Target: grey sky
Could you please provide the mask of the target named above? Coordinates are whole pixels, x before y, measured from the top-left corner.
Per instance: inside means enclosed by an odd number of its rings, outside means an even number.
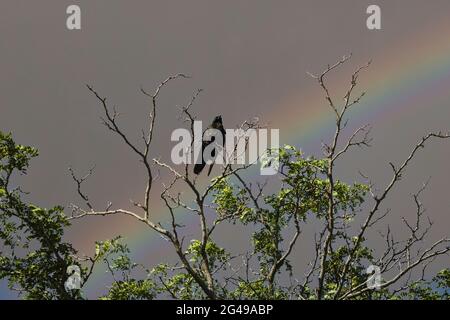
[[[223,115],[226,126],[233,127],[244,119],[258,116],[280,130],[283,139],[283,124],[267,118],[281,102],[298,92],[310,92],[315,85],[305,74],[307,70],[316,71],[351,51],[355,57],[350,63],[350,68],[377,55],[388,60],[381,53],[405,39],[414,39],[415,35],[450,14],[450,2],[446,0],[421,1],[417,0],[375,1],[358,0],[326,1],[322,0],[282,1],[251,0],[245,1],[136,1],[99,0],[93,1],[3,0],[0,5],[0,130],[13,132],[16,141],[35,146],[40,150],[40,157],[33,161],[29,174],[23,181],[26,190],[31,191],[31,200],[43,206],[49,206],[77,201],[74,187],[67,173],[69,164],[82,172],[95,163],[97,167],[94,178],[89,182],[88,189],[97,203],[101,206],[110,200],[119,205],[140,194],[143,183],[141,166],[119,141],[101,126],[99,106],[85,87],[86,82],[91,84],[123,113],[121,120],[123,127],[138,139],[148,102],[139,91],[140,86],[150,90],[170,74],[181,72],[191,75],[193,79],[176,81],[166,88],[161,95],[158,123],[158,135],[153,148],[153,155],[168,158],[171,146],[169,138],[172,130],[181,125],[176,120],[179,106],[186,103],[197,88],[205,89],[195,107],[201,119],[209,122],[217,114]],[[424,107],[416,114],[407,114],[403,121],[392,123],[388,118],[374,124],[374,149],[346,158],[340,169],[344,178],[356,179],[354,168],[363,166],[381,185],[389,175],[388,160],[400,161],[415,141],[429,128],[442,127],[449,122],[450,110],[429,110]],[[399,214],[392,219],[409,214],[410,206],[408,195],[431,175],[433,179],[424,201],[436,222],[433,236],[439,236],[449,231],[448,162],[450,144],[441,143],[427,148],[427,152],[419,157],[404,182],[404,189],[389,203]],[[92,249],[92,241],[121,233],[119,224],[96,220],[100,227],[97,234],[85,235],[78,245],[86,251]],[[382,7],[382,31],[368,31],[365,26],[366,7],[374,2]],[[68,31],[65,26],[67,5],[79,4],[82,11],[82,31]],[[77,239],[84,229],[80,222],[68,234],[69,239]],[[148,263],[156,263],[161,255],[148,253]],[[318,90],[317,100],[323,99]]]

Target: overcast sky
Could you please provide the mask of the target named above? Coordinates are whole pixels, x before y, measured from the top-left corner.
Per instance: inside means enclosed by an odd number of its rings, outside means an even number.
[[[90,83],[122,112],[121,125],[132,137],[138,139],[149,102],[139,91],[141,86],[150,91],[169,75],[180,72],[191,75],[192,79],[175,81],[162,92],[157,125],[158,134],[151,155],[168,159],[171,147],[170,133],[181,124],[177,121],[179,106],[188,102],[195,89],[205,89],[194,108],[200,119],[209,122],[217,114],[223,115],[225,126],[234,127],[243,120],[257,116],[280,131],[282,144],[287,129],[279,112],[287,116],[295,107],[283,107],[295,97],[317,94],[317,102],[324,99],[313,81],[306,75],[306,71],[318,71],[351,51],[354,56],[345,72],[372,58],[374,62],[362,83],[367,91],[381,84],[370,82],[371,76],[388,61],[395,65],[399,55],[391,56],[393,49],[404,43],[413,43],[416,36],[433,27],[435,23],[449,17],[450,4],[448,0],[421,1],[417,0],[379,1],[354,0],[326,1],[322,0],[272,1],[261,0],[191,1],[98,0],[94,1],[2,0],[0,6],[0,130],[13,133],[17,142],[36,146],[40,151],[40,157],[33,161],[28,177],[22,179],[31,201],[46,207],[77,201],[74,186],[67,173],[69,164],[83,172],[96,163],[96,172],[87,188],[95,202],[102,206],[110,200],[119,205],[127,205],[130,198],[140,197],[143,186],[142,168],[126,147],[100,124],[101,109],[84,85]],[[354,180],[361,166],[382,186],[389,177],[389,160],[400,162],[415,141],[430,129],[445,129],[446,123],[450,127],[450,108],[433,107],[440,102],[450,106],[450,97],[439,91],[434,101],[411,101],[411,111],[400,117],[379,117],[373,124],[374,147],[365,153],[347,157],[338,169],[343,179]],[[441,236],[450,230],[448,182],[450,178],[448,167],[449,142],[431,145],[414,163],[402,187],[389,202],[396,212],[391,223],[411,214],[409,194],[431,175],[432,183],[424,198],[429,213],[437,222],[431,238]],[[93,241],[122,233],[120,224],[104,218],[96,221],[98,229],[87,234],[82,222],[76,223],[67,236],[82,252],[91,253]],[[66,7],[76,2],[82,9],[82,30],[70,31],[66,28]],[[366,8],[373,3],[380,5],[382,12],[382,30],[370,31],[366,28]],[[146,251],[141,258],[148,264],[156,263],[166,254],[172,254],[171,247],[154,253]],[[441,41],[447,41],[448,30],[435,30],[444,34]],[[149,232],[134,225],[133,232]],[[440,262],[440,266],[449,264],[449,259]],[[403,52],[406,59],[413,52]],[[299,103],[295,108],[307,108]],[[443,78],[449,86],[449,77]],[[134,223],[123,220],[124,225]]]

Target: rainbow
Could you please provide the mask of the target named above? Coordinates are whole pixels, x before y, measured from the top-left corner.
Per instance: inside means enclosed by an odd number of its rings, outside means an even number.
[[[450,104],[450,42],[444,40],[445,36],[436,30],[450,30],[450,20],[446,18],[417,35],[412,39],[405,39],[387,51],[374,52],[373,63],[369,69],[361,75],[361,87],[367,88],[367,94],[359,105],[352,110],[352,121],[358,123],[370,119],[371,124],[384,116],[391,118],[401,118],[407,108],[414,108],[410,112],[418,111],[418,103],[410,103],[420,99],[428,102],[423,107],[449,108]],[[274,123],[283,123],[280,144],[288,143],[305,147],[317,142],[317,138],[327,134],[332,114],[324,102],[323,98],[315,92],[301,92],[288,98],[278,106],[274,112],[266,117]],[[125,239],[137,261],[145,261],[149,255],[163,257],[167,247],[161,244],[160,236],[156,233],[146,229],[141,229],[137,223],[131,222],[121,228],[121,234],[126,235]],[[100,293],[105,283],[105,277],[104,270],[97,268],[88,287],[88,291],[93,290]],[[196,218],[192,215],[185,215],[179,218],[180,222],[188,226],[185,230],[189,231],[189,225],[196,225]],[[153,207],[154,220],[163,219],[167,215],[166,210],[161,206]],[[348,84],[348,75],[340,77],[338,72],[332,82]],[[95,234],[94,227],[88,227],[80,238]],[[351,59],[344,68],[354,67],[355,60]]]

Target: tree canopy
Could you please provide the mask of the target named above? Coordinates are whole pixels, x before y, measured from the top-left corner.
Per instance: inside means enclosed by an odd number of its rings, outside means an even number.
[[[450,269],[444,269],[433,276],[427,273],[427,268],[435,258],[446,255],[450,250],[450,239],[442,238],[427,248],[422,247],[431,227],[419,197],[426,189],[426,184],[412,196],[416,209],[414,221],[402,221],[409,234],[405,239],[397,239],[388,226],[383,234],[386,245],[385,251],[376,250],[367,238],[367,231],[384,221],[389,213],[380,211],[381,205],[401,179],[411,161],[430,139],[449,139],[449,134],[431,133],[424,136],[400,165],[391,164],[393,178],[377,193],[370,179],[349,184],[338,178],[334,166],[342,155],[355,147],[369,147],[369,126],[361,126],[346,141],[341,133],[346,129],[348,112],[360,102],[365,93],[353,94],[360,72],[369,66],[358,67],[353,74],[342,105],[337,105],[329,93],[325,80],[328,74],[351,58],[345,57],[316,75],[311,75],[323,90],[327,103],[336,117],[336,129],[330,143],[323,145],[323,158],[306,156],[297,146],[285,145],[269,152],[279,155],[279,167],[277,184],[268,189],[266,184],[248,180],[245,174],[253,164],[236,166],[224,164],[206,186],[201,186],[190,171],[189,164],[177,167],[148,157],[154,135],[156,114],[160,92],[171,80],[188,77],[182,74],[171,76],[161,83],[153,94],[142,90],[150,102],[148,131],[143,131],[143,146],[135,144],[120,127],[115,109],[111,110],[106,101],[91,85],[87,87],[102,107],[105,127],[117,135],[141,161],[147,178],[142,203],[134,202],[135,211],[109,206],[104,210],[96,210],[82,187],[93,170],[80,179],[71,168],[71,175],[83,205],[72,205],[69,213],[61,205],[46,209],[24,201],[24,191],[16,184],[15,174],[25,175],[32,159],[38,155],[37,149],[16,143],[10,134],[0,132],[0,279],[7,279],[11,290],[17,290],[21,297],[28,299],[84,299],[83,289],[97,265],[104,262],[113,279],[102,299],[345,299],[450,299]],[[176,253],[178,260],[175,264],[161,263],[155,266],[147,266],[131,261],[129,248],[120,236],[109,240],[98,240],[92,257],[80,256],[72,244],[62,240],[73,219],[86,219],[90,216],[107,216],[119,214],[125,215],[142,223],[166,239],[168,247]],[[223,224],[243,226],[252,231],[247,235],[252,249],[244,253],[234,252],[216,240],[215,233]],[[150,197],[154,181],[152,169],[156,166],[167,172],[171,179],[159,196],[166,208],[168,221],[153,221]],[[303,271],[291,259],[303,231],[310,227],[319,230],[310,241],[313,258]],[[180,213],[196,215],[200,228],[199,234],[185,242],[182,225],[176,220]],[[66,288],[69,266],[78,266],[80,270],[79,288]],[[180,111],[189,125],[196,119],[191,109],[200,91]],[[241,126],[243,131],[261,127],[258,122],[245,121]],[[184,188],[188,195],[181,195],[175,187]],[[213,214],[213,222],[206,218],[207,214]],[[146,276],[137,277],[137,271]]]

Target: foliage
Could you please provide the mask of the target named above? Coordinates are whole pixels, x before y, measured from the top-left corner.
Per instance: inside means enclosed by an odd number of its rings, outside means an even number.
[[[30,160],[38,154],[37,150],[31,147],[16,144],[10,134],[0,133],[0,239],[1,243],[0,272],[0,277],[8,280],[10,288],[23,292],[25,298],[34,299],[67,299],[78,297],[78,293],[68,293],[64,288],[64,283],[67,278],[66,270],[68,266],[75,263],[71,256],[76,253],[71,244],[62,241],[64,229],[70,225],[63,212],[63,208],[58,206],[50,209],[41,208],[32,204],[25,203],[22,199],[23,193],[19,187],[11,188],[11,180],[15,173],[26,173]]]
[[[255,206],[245,189],[230,178],[219,180],[213,187],[213,201],[217,215],[234,224],[251,225],[255,231],[251,234],[252,256],[256,258],[257,276],[253,278],[238,278],[233,286],[223,287],[216,283],[221,298],[248,299],[289,299],[297,294],[310,299],[318,298],[313,287],[285,287],[275,280],[275,275],[282,273],[282,266],[292,277],[292,266],[288,259],[281,260],[285,251],[283,247],[286,235],[293,225],[302,223],[306,226],[312,219],[325,220],[327,215],[328,163],[326,159],[305,158],[302,152],[291,146],[285,146],[279,150],[282,177],[281,186],[276,193],[265,195],[262,206]],[[8,279],[10,287],[22,291],[27,299],[60,299],[81,298],[80,292],[66,292],[63,285],[67,277],[66,270],[68,265],[75,263],[74,257],[76,252],[71,245],[62,241],[64,231],[70,224],[61,207],[45,209],[23,202],[20,188],[11,189],[11,178],[15,171],[25,174],[31,159],[38,154],[33,148],[15,144],[10,135],[1,134],[1,167],[0,194],[2,255],[0,259],[0,277]],[[132,262],[129,256],[130,251],[119,236],[110,240],[97,242],[93,262],[101,261],[106,264],[114,280],[106,295],[100,298],[105,300],[152,299],[159,296],[180,299],[206,299],[205,293],[191,275],[180,267],[161,264],[149,271],[142,266]],[[450,291],[450,271],[446,269],[439,272],[430,282],[420,281],[410,283],[407,290],[395,295],[387,290],[369,291],[358,299],[448,299]],[[337,212],[341,212],[345,224],[351,223],[364,201],[368,189],[367,185],[356,183],[351,185],[336,180],[334,190]],[[335,235],[332,242],[337,244],[325,266],[329,271],[325,278],[325,299],[332,299],[338,285],[338,276],[342,270],[351,248],[344,242],[355,242],[355,238],[349,238],[345,231]],[[355,260],[345,278],[344,287],[354,287],[367,282],[366,266],[374,262],[371,249],[360,243],[356,251]],[[205,247],[209,269],[224,272],[232,255],[210,240]],[[195,269],[202,269],[202,244],[200,240],[192,240],[185,253]],[[136,279],[132,271],[141,266],[148,276],[144,279]],[[84,275],[88,272],[87,267],[82,268]]]

